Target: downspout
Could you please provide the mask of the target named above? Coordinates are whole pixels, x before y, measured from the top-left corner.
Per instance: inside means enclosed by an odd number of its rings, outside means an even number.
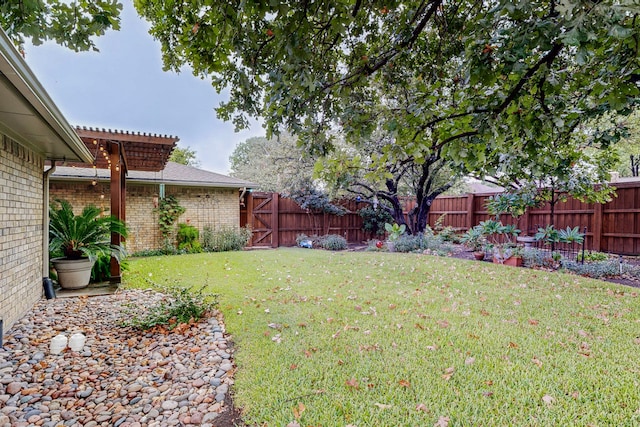
[[[56,170],[55,160],[52,160],[50,168],[44,171],[43,176],[43,243],[42,252],[43,250],[43,263],[42,267],[43,281],[43,286],[47,299],[55,298],[55,293],[53,289],[53,284],[49,276],[49,230],[48,232],[49,224],[49,177]]]

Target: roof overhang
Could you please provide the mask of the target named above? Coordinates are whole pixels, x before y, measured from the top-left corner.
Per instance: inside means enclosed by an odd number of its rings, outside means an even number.
[[[24,60],[4,32],[0,28],[0,132],[27,147],[42,155],[49,160],[93,162],[93,156],[53,102]]]

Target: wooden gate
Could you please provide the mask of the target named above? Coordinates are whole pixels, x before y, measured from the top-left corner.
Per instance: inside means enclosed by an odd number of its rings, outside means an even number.
[[[278,222],[279,218],[278,209],[279,195],[276,193],[251,192],[247,198],[247,223],[251,228],[253,232],[252,238],[249,245],[256,247],[270,247],[277,248],[279,244],[278,236],[279,232]]]

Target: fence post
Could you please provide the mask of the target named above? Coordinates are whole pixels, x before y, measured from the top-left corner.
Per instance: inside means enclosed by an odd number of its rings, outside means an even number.
[[[250,191],[247,195],[246,204],[247,214],[247,226],[249,226],[251,230],[255,230],[255,225],[253,213],[253,209],[254,203],[253,199],[253,195]],[[252,235],[249,241],[248,246],[253,246],[255,234],[254,235],[255,231],[252,231]]]
[[[592,250],[600,252],[602,251],[602,244],[601,237],[602,239],[603,217],[603,205],[600,203],[594,203],[593,230],[593,245]]]
[[[471,229],[474,225],[474,205],[475,195],[472,193],[467,193],[467,214],[466,221],[467,229]]]
[[[272,237],[272,248],[279,248],[279,193],[272,193]]]

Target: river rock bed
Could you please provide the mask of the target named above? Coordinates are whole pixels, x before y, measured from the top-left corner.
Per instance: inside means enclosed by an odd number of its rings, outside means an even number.
[[[0,350],[0,427],[57,426],[95,427],[100,426],[128,427],[189,426],[215,426],[217,417],[226,410],[225,404],[234,371],[230,344],[224,332],[224,326],[220,313],[216,312],[210,317],[178,332],[146,332],[120,326],[122,305],[127,303],[146,304],[163,296],[153,291],[127,290],[109,296],[66,298],[42,300],[5,334],[3,346]],[[49,347],[52,337],[62,333],[69,337],[78,331],[86,335],[86,344],[80,352],[74,352],[68,348],[59,355],[50,354]]]

